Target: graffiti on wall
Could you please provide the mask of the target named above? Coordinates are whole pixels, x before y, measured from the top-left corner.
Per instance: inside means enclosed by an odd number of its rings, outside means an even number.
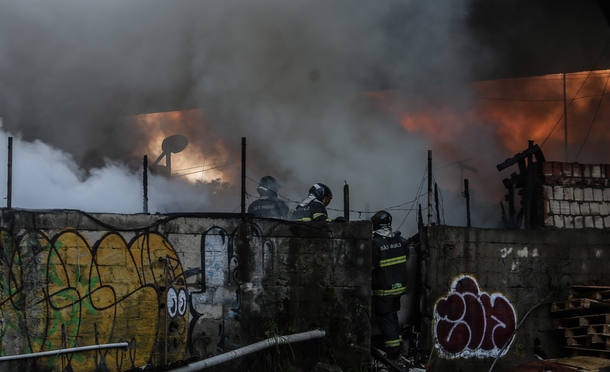
[[[78,230],[66,229],[51,236],[39,231],[25,232],[16,237],[5,231],[0,231],[0,315],[1,319],[0,338],[2,355],[11,355],[117,342],[130,342],[128,349],[105,349],[41,358],[37,362],[40,367],[59,370],[103,370],[118,371],[149,365],[165,365],[183,358],[187,336],[187,291],[185,277],[179,259],[169,242],[160,234],[149,232],[137,234],[128,242],[117,232],[106,232],[92,245]]]
[[[435,347],[441,356],[445,358],[475,358],[497,357],[505,355],[513,342],[517,318],[514,307],[506,297],[498,292],[490,294],[481,290],[477,281],[473,276],[463,275],[454,280],[449,291],[446,296],[438,299],[434,307],[433,321],[434,343]]]

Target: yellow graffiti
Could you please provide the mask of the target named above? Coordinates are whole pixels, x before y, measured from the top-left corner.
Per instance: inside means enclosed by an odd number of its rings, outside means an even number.
[[[50,239],[43,233],[27,233],[17,240],[4,231],[0,231],[0,315],[2,319],[0,334],[2,356],[109,343],[130,342],[128,350],[108,349],[73,353],[36,360],[38,366],[59,371],[69,366],[74,370],[94,370],[102,366],[113,372],[148,365],[163,366],[183,358],[186,349],[187,321],[184,312],[170,318],[166,302],[167,290],[187,292],[181,265],[174,250],[164,237],[155,233],[138,234],[129,244],[119,233],[108,232],[93,245],[77,230],[65,229]]]

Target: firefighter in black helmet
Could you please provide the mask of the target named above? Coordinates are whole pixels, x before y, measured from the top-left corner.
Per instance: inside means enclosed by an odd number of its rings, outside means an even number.
[[[287,218],[289,209],[285,202],[279,199],[278,196],[279,185],[276,179],[271,176],[263,176],[261,179],[257,187],[257,191],[260,197],[249,205],[247,212],[257,217],[261,217],[283,219]]]
[[[381,333],[380,337],[373,337],[373,346],[381,349],[387,353],[390,359],[399,359],[401,350],[401,333],[397,314],[401,307],[400,298],[406,291],[407,277],[407,268],[408,242],[397,232],[392,232],[392,216],[386,211],[380,210],[371,217],[373,231],[372,242],[373,247],[372,298],[373,319]]]
[[[300,221],[323,221],[330,222],[331,220],[328,215],[326,207],[332,199],[333,195],[329,187],[322,183],[316,183],[308,190],[308,195],[295,209],[292,214],[292,219]]]

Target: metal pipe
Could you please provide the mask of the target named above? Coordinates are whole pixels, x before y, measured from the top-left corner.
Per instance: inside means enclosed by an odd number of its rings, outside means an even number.
[[[48,356],[56,356],[62,354],[72,353],[77,352],[95,350],[113,348],[124,348],[130,345],[128,342],[120,342],[118,343],[114,343],[94,345],[61,349],[32,353],[15,355],[7,356],[0,357],[0,362],[3,361],[15,360]]]
[[[295,334],[274,337],[240,348],[202,360],[171,371],[176,372],[199,371],[200,369],[209,367],[223,363],[230,360],[280,344],[286,344],[324,337],[327,333],[323,330],[314,330]]]

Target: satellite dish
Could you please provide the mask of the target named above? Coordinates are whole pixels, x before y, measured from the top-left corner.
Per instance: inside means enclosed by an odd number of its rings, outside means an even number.
[[[165,138],[162,143],[162,149],[165,154],[171,153],[178,153],[184,150],[188,144],[188,141],[186,137],[182,135],[172,135]]]

